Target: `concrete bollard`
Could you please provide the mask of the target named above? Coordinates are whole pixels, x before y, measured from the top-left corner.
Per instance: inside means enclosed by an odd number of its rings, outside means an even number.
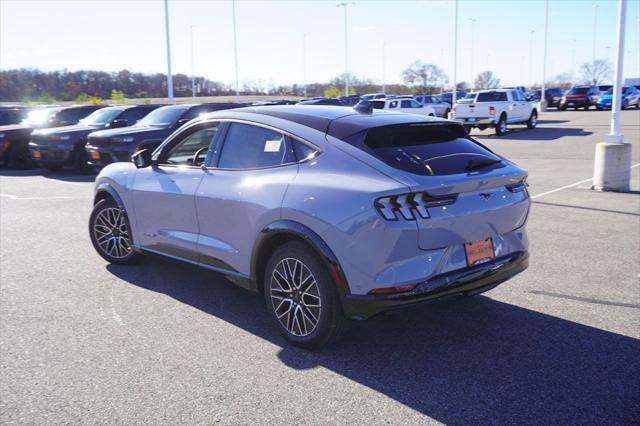
[[[595,159],[594,164],[594,173],[592,189],[600,191],[605,191],[628,192],[630,189],[631,165],[631,144],[627,143],[619,143],[603,142],[596,145]]]

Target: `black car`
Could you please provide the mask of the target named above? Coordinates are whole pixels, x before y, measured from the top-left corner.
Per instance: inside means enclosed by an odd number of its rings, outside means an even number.
[[[131,126],[161,105],[122,105],[106,107],[94,112],[76,125],[37,130],[31,134],[31,142],[29,142],[29,150],[32,158],[39,165],[51,170],[56,170],[65,167],[70,167],[79,172],[83,173],[89,171],[86,152],[84,148],[89,134],[99,129],[116,128]]]
[[[298,104],[301,105],[326,105],[341,106],[345,106],[345,104],[341,101],[337,99],[333,98],[315,98],[317,99],[312,99],[300,101]]]
[[[85,149],[87,153],[88,163],[98,169],[114,162],[128,162],[135,152],[142,149],[154,149],[177,129],[192,119],[204,113],[247,106],[241,103],[209,103],[205,104],[188,104],[164,106],[153,111],[133,126],[123,128],[95,131],[89,134]]]
[[[437,95],[442,101],[451,105],[455,104],[452,101],[452,92],[445,92],[438,95]],[[456,91],[456,101],[466,96],[467,92],[463,91]]]
[[[26,118],[26,116],[28,109],[24,107],[18,106],[0,106],[0,126],[15,124],[19,123]]]
[[[0,126],[0,162],[8,165],[9,167],[21,169],[31,167],[34,165],[29,153],[28,146],[31,134],[36,129],[63,126],[75,124],[88,115],[102,107],[99,106],[77,106],[61,107],[40,107],[33,109],[29,112],[21,123],[12,125]]]
[[[565,92],[560,88],[545,88],[545,96],[548,107],[554,107],[558,108],[561,100]],[[533,92],[532,101],[541,101],[541,88]]]

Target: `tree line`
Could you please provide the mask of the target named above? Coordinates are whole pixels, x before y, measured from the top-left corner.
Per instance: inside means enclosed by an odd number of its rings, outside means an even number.
[[[11,102],[32,102],[51,103],[57,101],[70,101],[99,103],[104,99],[118,100],[126,98],[165,98],[167,93],[167,76],[162,73],[146,74],[123,70],[116,72],[109,72],[89,70],[71,71],[43,71],[35,69],[0,70],[0,101]],[[402,72],[403,83],[384,85],[386,93],[402,94],[421,93],[435,94],[451,89],[448,78],[442,69],[433,64],[415,61]],[[567,73],[561,74],[550,80],[546,85],[566,88],[577,83],[599,84],[611,78],[611,68],[607,61],[597,60],[592,63],[583,64],[580,69],[581,76],[577,78]],[[240,95],[304,96],[305,88],[301,85],[276,85],[269,81],[254,80],[243,82],[240,88]],[[306,86],[306,97],[320,96],[334,97],[343,93],[347,75],[342,74],[324,83],[313,83]],[[229,96],[235,94],[235,86],[197,76],[195,82],[197,96]],[[472,83],[460,82],[456,84],[457,90],[500,88],[501,82],[491,70],[480,72]],[[373,80],[348,74],[351,93],[362,94],[382,91],[383,86]],[[192,93],[192,77],[176,73],[173,77],[174,97],[190,97]],[[536,83],[532,88],[539,87]]]

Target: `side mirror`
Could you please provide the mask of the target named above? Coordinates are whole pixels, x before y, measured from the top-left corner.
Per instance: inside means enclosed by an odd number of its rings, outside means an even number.
[[[111,128],[118,128],[130,126],[127,120],[121,119],[116,119],[112,121],[111,122],[108,127]]]
[[[134,164],[137,168],[145,168],[150,166],[153,164],[152,155],[152,151],[148,149],[144,149],[134,153],[132,156],[132,160]]]
[[[180,127],[189,122],[190,120],[191,119],[186,119],[182,118],[184,119],[179,119],[176,123],[176,127]]]

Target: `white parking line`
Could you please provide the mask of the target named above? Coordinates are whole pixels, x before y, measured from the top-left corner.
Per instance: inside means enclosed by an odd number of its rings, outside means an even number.
[[[44,200],[67,199],[86,199],[91,198],[88,196],[83,197],[61,196],[55,196],[33,197],[21,197],[16,195],[6,194],[0,194],[0,197],[3,197],[8,198],[14,200]]]
[[[543,196],[576,186],[586,182],[590,181],[594,178],[592,176],[591,178],[585,179],[565,186],[558,188],[545,192],[531,196],[531,199],[535,199]],[[636,164],[631,166],[631,168],[634,168],[640,166],[640,162]]]

